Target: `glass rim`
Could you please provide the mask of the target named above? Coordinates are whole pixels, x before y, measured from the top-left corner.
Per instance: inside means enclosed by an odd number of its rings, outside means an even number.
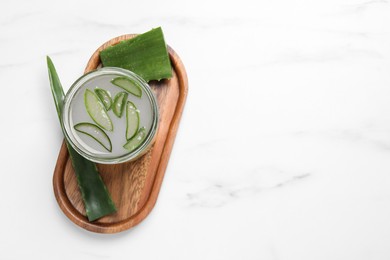
[[[114,67],[104,67],[88,72],[77,79],[72,85],[66,94],[61,116],[63,124],[62,125],[65,137],[72,147],[74,149],[81,155],[91,161],[104,164],[116,164],[130,161],[137,158],[147,151],[149,147],[153,144],[154,138],[157,132],[159,117],[159,113],[156,99],[148,83],[138,75],[131,71],[125,69]],[[96,77],[109,74],[115,74],[119,76],[126,76],[138,81],[146,94],[151,105],[153,114],[152,125],[145,139],[142,144],[132,151],[119,156],[107,157],[102,157],[98,154],[92,153],[79,143],[71,130],[70,121],[69,119],[71,103],[75,95],[80,87],[90,80]]]

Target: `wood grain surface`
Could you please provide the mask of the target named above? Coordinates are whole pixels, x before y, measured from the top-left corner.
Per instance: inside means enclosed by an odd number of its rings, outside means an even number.
[[[101,233],[117,233],[128,229],[138,224],[148,215],[155,205],[171,152],[188,92],[188,83],[185,69],[179,57],[169,46],[168,49],[173,69],[173,77],[168,80],[148,82],[157,98],[160,116],[159,126],[153,147],[144,155],[135,161],[113,165],[97,164],[103,180],[107,187],[118,210],[115,214],[110,215],[93,222],[88,222],[75,175],[65,143],[63,143],[57,160],[53,178],[53,184],[55,196],[60,207],[67,217],[76,224],[89,231]],[[85,74],[101,66],[99,55],[100,51],[109,46],[114,45],[123,40],[137,36],[132,33],[114,38],[100,46],[91,57],[85,69]]]

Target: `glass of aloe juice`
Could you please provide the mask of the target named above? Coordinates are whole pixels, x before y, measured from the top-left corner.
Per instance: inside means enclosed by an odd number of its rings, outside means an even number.
[[[153,143],[157,131],[159,114],[156,99],[149,86],[141,77],[130,71],[114,67],[105,67],[86,74],[81,77],[72,85],[65,98],[62,117],[65,136],[73,148],[84,157],[94,162],[108,164],[120,163],[136,159],[147,151]]]

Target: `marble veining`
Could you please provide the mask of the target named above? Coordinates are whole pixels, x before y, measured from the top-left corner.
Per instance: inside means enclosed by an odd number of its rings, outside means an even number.
[[[282,65],[294,63],[317,63],[338,61],[344,59],[355,59],[361,57],[366,57],[376,59],[380,59],[384,57],[380,52],[364,49],[358,49],[354,48],[349,45],[345,45],[333,49],[325,50],[321,53],[316,52],[314,53],[305,53],[298,51],[289,51],[289,53],[280,54],[280,58],[276,58],[275,60],[266,61],[259,64],[247,65],[233,68],[236,70],[242,70],[255,69],[264,67]]]
[[[39,15],[40,13],[41,12],[33,11],[29,11],[27,12],[15,14],[9,17],[4,18],[6,19],[1,19],[0,22],[0,26],[6,26],[13,25],[17,23],[21,23],[25,21],[26,19],[30,19],[35,17]]]
[[[256,195],[270,190],[283,188],[284,187],[300,181],[312,175],[309,173],[303,173],[303,174],[291,176],[292,177],[285,176],[264,181],[264,179],[260,178],[261,181],[248,183],[236,183],[228,185],[224,184],[214,184],[194,193],[188,193],[186,203],[188,207],[196,207],[215,208],[223,206],[238,199]],[[279,170],[269,172],[269,174],[287,175],[283,171]]]
[[[390,151],[390,137],[388,134],[390,130],[390,127],[385,127],[381,128],[370,126],[359,129],[331,129],[324,131],[295,131],[292,135],[299,138],[307,138],[326,139],[334,141],[334,142],[339,141],[356,144],[358,145],[362,145],[366,148],[388,152]]]
[[[371,1],[367,1],[360,3],[347,5],[346,8],[347,9],[351,12],[356,13],[358,13],[366,11],[370,8],[377,7],[379,7],[384,4],[388,4],[390,2],[387,0],[369,0]]]

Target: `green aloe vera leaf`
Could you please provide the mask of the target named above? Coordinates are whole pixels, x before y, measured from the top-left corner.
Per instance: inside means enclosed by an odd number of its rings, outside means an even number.
[[[146,81],[155,80],[159,80],[172,77],[172,69],[163,33],[161,27],[159,27],[139,35],[131,39],[123,41],[100,52],[100,57],[104,67],[120,67],[134,72],[142,77]]]
[[[89,221],[93,221],[102,217],[116,212],[116,208],[100,176],[95,163],[91,162],[80,155],[66,142],[69,153],[76,176],[79,188],[81,192],[87,215]],[[47,63],[51,88],[57,111],[62,129],[62,120],[61,116],[63,105],[65,95],[56,70],[50,58],[47,56]]]
[[[112,99],[109,91],[99,88],[94,89],[95,93],[101,101],[102,102],[104,106],[107,111],[110,110],[112,103]]]
[[[128,140],[132,138],[137,132],[139,127],[140,118],[139,117],[139,111],[136,107],[131,101],[127,101],[126,110],[126,139]]]
[[[146,136],[146,129],[145,127],[141,127],[135,135],[129,140],[126,143],[123,147],[126,149],[130,151],[132,151],[141,145],[141,144],[144,140]]]
[[[134,95],[138,97],[142,97],[142,90],[138,83],[127,77],[123,76],[115,78],[110,82],[113,84],[121,88]]]
[[[101,128],[96,125],[86,122],[75,124],[74,127],[75,130],[88,136],[96,141],[108,151],[111,152],[112,150],[112,144],[110,139],[108,135]]]
[[[105,130],[109,131],[113,131],[113,124],[103,104],[98,97],[94,92],[88,89],[86,89],[84,95],[84,101],[87,112],[96,124]]]
[[[122,114],[124,110],[125,105],[128,97],[128,93],[124,92],[120,92],[115,96],[114,101],[112,106],[112,110],[115,115],[119,118],[121,118]]]

